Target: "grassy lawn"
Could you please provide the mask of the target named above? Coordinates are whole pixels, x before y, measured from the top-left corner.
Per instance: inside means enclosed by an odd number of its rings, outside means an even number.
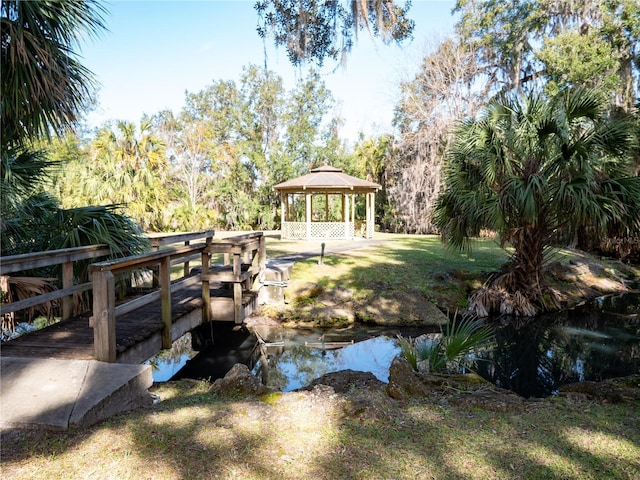
[[[528,403],[522,412],[498,412],[425,401],[396,402],[381,392],[356,392],[345,394],[307,392],[275,394],[259,399],[220,399],[208,393],[206,383],[183,381],[159,385],[154,392],[163,399],[158,405],[117,417],[95,427],[55,433],[27,431],[2,436],[2,479],[14,479],[246,479],[630,479],[640,478],[640,407],[637,403],[607,404],[561,398]]]
[[[298,253],[311,253],[317,256],[296,262],[285,294],[293,308],[270,307],[264,311],[267,315],[294,321],[310,321],[309,314],[297,306],[313,307],[314,299],[324,292],[348,292],[349,301],[353,301],[347,308],[352,309],[356,315],[367,315],[359,306],[377,297],[401,307],[400,303],[407,301],[406,295],[419,301],[429,301],[438,306],[442,312],[464,309],[468,306],[468,296],[470,291],[480,286],[489,272],[497,270],[509,257],[492,239],[479,239],[470,253],[462,254],[451,251],[442,244],[438,235],[402,235],[377,233],[372,242],[360,241],[348,242],[340,241],[326,242],[326,253],[320,265],[321,241],[305,242],[285,242],[271,237],[267,242],[267,258]],[[423,308],[417,303],[410,306],[414,310]]]
[[[342,287],[352,290],[355,300],[363,300],[377,294],[391,295],[396,291],[416,291],[445,311],[453,312],[468,307],[468,294],[480,287],[489,274],[498,270],[509,258],[509,254],[490,238],[482,238],[475,241],[469,253],[459,253],[451,250],[442,244],[439,237],[434,235],[407,235],[376,233],[375,243],[359,248],[340,250],[347,245],[358,246],[358,242],[326,242],[326,252],[323,265],[319,265],[320,242],[285,242],[270,237],[267,242],[267,258],[294,253],[309,252],[318,255],[295,263],[289,289],[294,297],[298,285],[314,284],[323,289],[328,290]],[[609,271],[624,270],[624,276],[636,282],[640,281],[640,268],[600,258],[593,258],[583,253],[561,248],[550,255],[549,261],[565,265],[577,257],[601,264]],[[556,288],[566,294],[569,302],[579,303],[586,288],[591,287],[592,278],[585,279],[589,284],[582,284],[580,279],[562,283],[548,275],[547,281]],[[605,271],[600,275],[610,275]]]

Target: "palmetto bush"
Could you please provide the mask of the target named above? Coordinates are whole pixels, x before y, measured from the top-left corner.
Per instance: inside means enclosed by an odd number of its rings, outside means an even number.
[[[475,316],[463,316],[459,322],[457,314],[452,321],[447,324],[446,330],[436,337],[430,338],[423,336],[416,339],[406,338],[399,336],[398,339],[404,356],[415,371],[437,372],[437,373],[458,371],[463,367],[469,367],[468,355],[482,345],[492,340],[494,335],[493,329]]]
[[[493,100],[476,118],[463,121],[456,130],[445,168],[445,189],[438,199],[433,218],[444,240],[456,250],[468,251],[482,230],[495,231],[502,246],[511,252],[511,260],[470,298],[470,308],[478,317],[500,312],[530,317],[542,311],[559,308],[554,290],[546,284],[544,270],[549,254],[554,248],[568,245],[585,232],[593,239],[602,238],[615,228],[626,236],[638,235],[640,224],[640,178],[637,174],[635,127],[632,118],[607,115],[606,102],[600,92],[578,88],[567,90],[552,98],[532,94],[525,97],[509,97]]]

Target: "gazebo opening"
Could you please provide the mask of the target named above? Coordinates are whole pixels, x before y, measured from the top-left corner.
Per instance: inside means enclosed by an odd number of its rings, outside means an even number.
[[[281,200],[282,239],[352,239],[356,237],[373,238],[374,227],[375,194],[380,187],[378,184],[344,174],[341,169],[329,166],[324,166],[312,170],[308,174],[275,186],[274,188],[279,191]]]

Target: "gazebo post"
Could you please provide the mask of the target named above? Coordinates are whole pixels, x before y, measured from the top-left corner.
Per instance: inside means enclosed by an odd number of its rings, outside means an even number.
[[[356,198],[354,193],[352,193],[351,196],[351,217],[353,224],[354,236],[355,234],[355,205],[356,201],[355,198]]]
[[[345,234],[345,238],[350,238],[349,223],[349,199],[347,194],[342,194],[342,219],[344,224]]]
[[[367,211],[366,234],[366,238],[373,238],[374,226],[374,221],[375,199],[375,193],[370,191],[367,195]]]
[[[312,213],[311,215],[312,209],[312,195],[309,193],[305,193],[305,207],[306,213],[305,211],[306,227],[306,240],[311,240],[311,223]]]
[[[365,218],[365,233],[364,238],[368,238],[369,233],[370,215],[371,206],[370,199],[370,194],[367,192],[365,195],[365,211],[366,209]]]
[[[325,210],[324,221],[327,222],[329,221],[329,196],[327,192],[325,192]]]
[[[281,237],[288,238],[288,228],[285,229],[288,217],[288,194],[283,191],[280,191],[281,216],[281,225],[282,233]],[[287,200],[285,203],[285,197]]]

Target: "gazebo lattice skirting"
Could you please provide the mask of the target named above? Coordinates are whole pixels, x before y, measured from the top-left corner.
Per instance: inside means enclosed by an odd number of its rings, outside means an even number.
[[[277,185],[273,187],[280,192],[282,221],[281,228],[283,239],[311,240],[316,239],[352,239],[356,237],[373,238],[375,223],[374,215],[375,207],[375,194],[380,187],[378,184],[344,174],[341,169],[328,166],[324,166],[311,170],[311,173]],[[357,213],[362,210],[364,206],[364,218],[357,218]]]

